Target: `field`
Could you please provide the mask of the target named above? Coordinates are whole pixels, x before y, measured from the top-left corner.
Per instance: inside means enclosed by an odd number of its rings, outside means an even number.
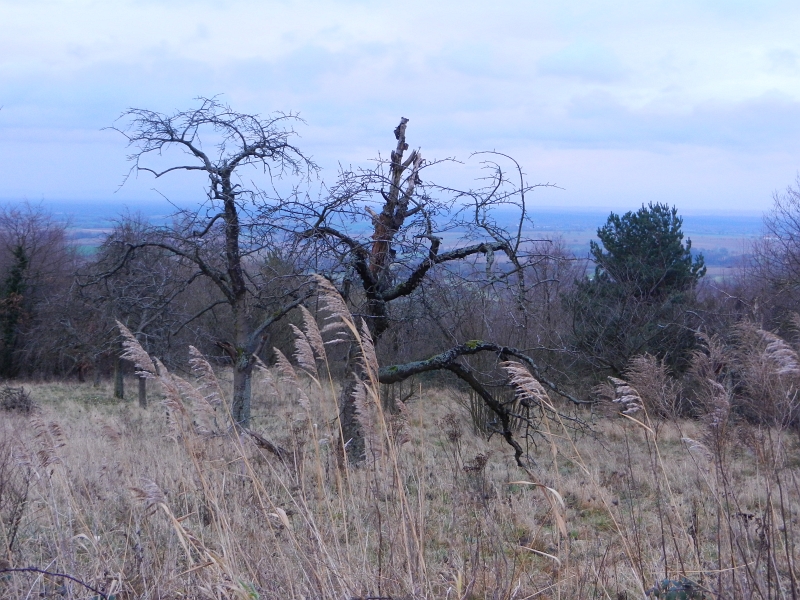
[[[639,413],[636,421],[611,410],[575,413],[590,426],[577,431],[561,420],[544,420],[529,469],[518,468],[502,438],[475,433],[464,398],[449,390],[419,387],[398,415],[383,413],[378,395],[373,398],[369,461],[355,470],[338,462],[333,385],[284,372],[261,372],[255,389],[253,435],[234,434],[222,427],[224,408],[215,376],[199,370],[200,379],[167,378],[152,386],[150,406],[111,400],[111,389],[88,384],[32,383],[24,387],[37,406],[30,413],[13,406],[0,419],[0,510],[4,551],[0,595],[5,598],[517,598],[797,598],[797,526],[800,510],[797,433],[738,424],[720,416],[702,421],[655,422]]]
[[[172,374],[146,354],[135,337],[120,324],[126,358],[149,375],[149,405],[114,399],[106,383],[24,382],[0,390],[0,596],[7,598],[159,599],[164,598],[410,599],[541,598],[798,598],[795,537],[800,510],[798,445],[800,357],[789,342],[744,320],[727,332],[700,334],[688,368],[675,380],[660,360],[647,354],[631,358],[622,379],[612,379],[590,394],[598,402],[578,408],[549,395],[523,363],[504,360],[519,353],[499,349],[481,365],[509,393],[487,398],[496,416],[442,375],[391,388],[378,383],[381,370],[368,325],[360,325],[330,284],[319,277],[317,314],[303,312],[303,331],[295,326],[294,366],[278,352],[273,369],[252,358],[258,369],[248,430],[232,424],[231,372],[213,367],[192,347],[190,363]],[[539,221],[543,238],[562,236],[565,244],[587,244],[597,217],[554,214]],[[697,227],[696,247],[711,243],[719,259],[750,225],[712,221]],[[344,371],[355,379],[346,407],[353,419],[340,428],[337,405],[341,383],[328,374]],[[328,364],[327,343],[347,342],[352,361],[346,369]],[[481,342],[467,334],[463,347],[475,349]],[[522,443],[517,463],[507,441]],[[588,380],[575,382],[589,398]],[[74,225],[98,233],[89,221]],[[345,461],[345,447],[358,463]]]
[[[684,234],[692,240],[694,250],[704,253],[711,277],[723,276],[736,265],[739,258],[749,252],[749,242],[761,234],[762,224],[761,214],[732,214],[720,213],[711,215],[690,214],[684,217]],[[531,210],[532,228],[526,233],[529,237],[539,239],[560,240],[566,250],[581,258],[588,256],[590,240],[597,241],[597,229],[604,224],[610,212],[587,208],[582,209],[533,206]],[[90,253],[100,244],[122,212],[122,208],[110,203],[54,203],[51,208],[56,219],[69,223],[70,238],[83,252]],[[175,209],[171,205],[150,202],[130,209],[140,212],[144,219],[154,224],[169,223],[169,216]],[[508,211],[499,211],[497,216],[501,225],[513,228],[515,213]],[[456,241],[458,234],[451,232],[445,235],[446,240]],[[631,210],[639,208],[634,205]]]

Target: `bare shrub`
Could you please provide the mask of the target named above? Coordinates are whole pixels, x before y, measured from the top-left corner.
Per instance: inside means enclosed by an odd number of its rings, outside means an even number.
[[[751,323],[743,322],[736,328],[731,349],[735,390],[734,409],[750,421],[772,425],[795,425],[800,415],[800,404],[797,397],[800,380],[800,358],[792,347],[784,340],[773,333],[764,330]]]
[[[637,389],[647,413],[652,418],[668,418],[672,419],[688,415],[688,407],[682,398],[682,384],[671,376],[666,365],[663,360],[648,354],[642,354],[634,357],[629,363],[625,373],[628,382]]]
[[[7,386],[0,389],[0,410],[10,412],[29,413],[34,410],[35,405],[29,393],[22,387],[11,387]]]

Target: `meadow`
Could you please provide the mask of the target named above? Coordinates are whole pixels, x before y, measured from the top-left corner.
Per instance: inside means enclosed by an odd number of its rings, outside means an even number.
[[[516,467],[503,440],[476,431],[461,393],[435,386],[420,386],[395,415],[383,411],[379,394],[367,393],[369,460],[354,469],[337,459],[335,384],[299,375],[284,362],[281,370],[262,370],[256,382],[252,434],[224,427],[226,376],[195,355],[192,376],[160,375],[160,400],[145,408],[112,399],[110,387],[71,383],[30,383],[23,387],[34,405],[7,405],[0,421],[0,512],[4,553],[0,594],[5,598],[408,598],[797,598],[795,537],[800,506],[797,431],[736,422],[722,399],[704,420],[655,420],[642,411],[628,418],[609,402],[575,414],[589,426],[577,430],[556,419],[545,420],[527,468]]]

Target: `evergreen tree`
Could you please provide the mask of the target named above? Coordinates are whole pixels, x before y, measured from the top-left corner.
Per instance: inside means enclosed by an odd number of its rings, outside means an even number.
[[[683,241],[682,220],[674,207],[651,203],[635,212],[628,212],[621,216],[611,213],[606,223],[597,232],[600,243],[591,241],[591,254],[596,264],[594,277],[578,281],[575,292],[566,299],[573,315],[573,331],[575,347],[595,366],[620,374],[633,356],[646,353],[662,358],[676,371],[683,370],[696,341],[694,315],[688,310],[694,302],[696,283],[707,273],[702,255],[691,257],[691,240]]]
[[[29,262],[25,248],[21,245],[16,245],[12,252],[14,261],[3,284],[2,295],[0,302],[0,329],[2,333],[2,350],[0,354],[0,376],[8,378],[16,375],[17,367],[14,354],[17,345],[18,329],[23,313],[23,302],[26,289],[25,275]]]
[[[690,289],[706,272],[702,255],[692,258],[690,240],[683,244],[682,218],[677,215],[677,208],[651,202],[647,207],[643,206],[636,212],[628,212],[622,216],[611,213],[605,225],[597,230],[602,246],[596,242],[590,242],[592,256],[596,264],[595,281],[604,284],[616,284],[625,287],[639,299],[657,299]]]

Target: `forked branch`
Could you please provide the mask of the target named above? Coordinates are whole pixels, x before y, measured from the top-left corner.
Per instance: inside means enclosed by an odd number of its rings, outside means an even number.
[[[379,372],[379,381],[383,384],[391,384],[400,382],[414,375],[439,370],[450,371],[474,390],[486,405],[497,417],[501,426],[500,433],[508,444],[514,449],[515,460],[519,466],[524,467],[522,460],[524,451],[514,436],[512,425],[512,420],[521,418],[531,424],[530,418],[512,413],[511,408],[493,396],[484,384],[479,381],[471,368],[457,360],[462,357],[487,352],[495,353],[501,361],[512,357],[524,363],[534,378],[542,385],[576,405],[592,404],[590,401],[583,401],[564,391],[558,385],[542,376],[540,370],[532,358],[518,349],[480,340],[473,340],[454,347],[429,359],[381,368]],[[525,406],[525,409],[537,408],[545,412],[553,412],[552,406]]]

